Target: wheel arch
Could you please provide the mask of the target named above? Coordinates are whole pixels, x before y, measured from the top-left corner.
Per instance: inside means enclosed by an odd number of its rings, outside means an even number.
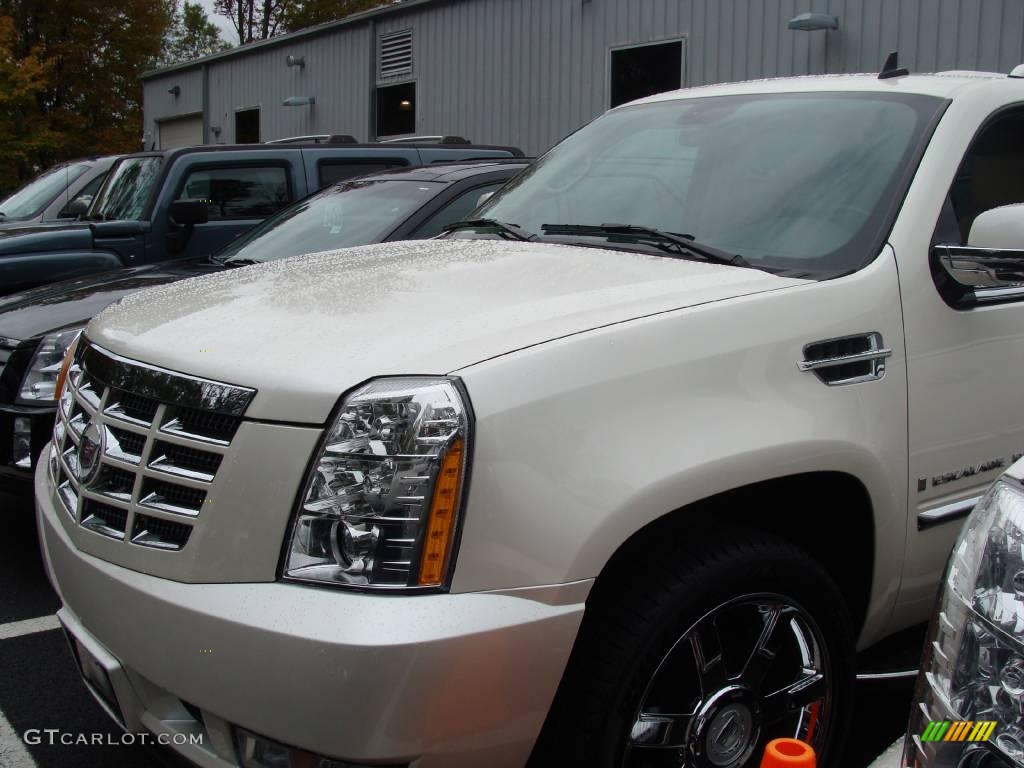
[[[822,565],[836,583],[845,598],[857,633],[863,629],[871,599],[875,566],[876,540],[875,510],[867,487],[854,475],[841,471],[810,471],[754,482],[726,490],[687,504],[652,520],[624,540],[607,561],[597,576],[587,603],[598,600],[617,581],[620,574],[639,558],[647,557],[654,544],[696,536],[712,537],[717,526],[739,526],[776,535],[797,545]],[[829,499],[831,515],[823,519],[820,504],[821,499]],[[763,514],[766,509],[785,510],[785,514]]]

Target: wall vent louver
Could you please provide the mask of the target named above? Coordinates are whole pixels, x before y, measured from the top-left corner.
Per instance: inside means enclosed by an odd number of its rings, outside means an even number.
[[[381,36],[379,43],[378,64],[378,78],[384,80],[413,75],[413,37],[411,29],[395,33]]]

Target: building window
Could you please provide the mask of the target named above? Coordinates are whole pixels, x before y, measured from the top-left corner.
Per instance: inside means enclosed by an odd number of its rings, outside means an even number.
[[[240,110],[235,113],[235,143],[240,144],[260,143],[260,111],[258,107],[252,109]]]
[[[610,106],[615,107],[633,100],[683,87],[683,40],[615,49],[611,51],[610,84]]]
[[[380,87],[376,88],[376,136],[390,136],[415,133],[416,128],[415,89],[415,83],[403,83],[403,84]]]

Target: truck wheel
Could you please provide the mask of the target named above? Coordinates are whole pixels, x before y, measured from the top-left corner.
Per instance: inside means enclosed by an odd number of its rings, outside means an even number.
[[[784,540],[758,532],[732,529],[682,547],[664,546],[615,584],[596,584],[573,654],[531,764],[615,768],[757,768],[766,742],[779,737],[799,737],[815,746],[821,766],[838,765],[852,704],[854,672],[854,635],[844,598],[823,568],[803,551]]]

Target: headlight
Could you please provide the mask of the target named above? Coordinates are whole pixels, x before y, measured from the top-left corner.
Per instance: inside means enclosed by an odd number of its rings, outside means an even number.
[[[83,327],[75,327],[46,335],[39,344],[28,369],[23,377],[18,397],[24,401],[54,401],[58,380],[65,357],[70,347],[81,332]]]
[[[315,461],[294,520],[284,572],[285,578],[365,588],[416,588],[441,586],[446,580],[454,548],[466,471],[470,432],[468,408],[454,381],[446,378],[406,377],[375,379],[346,396]]]
[[[918,688],[919,702],[912,712],[905,752],[905,764],[930,768],[993,768],[997,766],[1024,765],[1024,489],[1010,478],[998,481],[974,510],[954,547],[925,653]]]

